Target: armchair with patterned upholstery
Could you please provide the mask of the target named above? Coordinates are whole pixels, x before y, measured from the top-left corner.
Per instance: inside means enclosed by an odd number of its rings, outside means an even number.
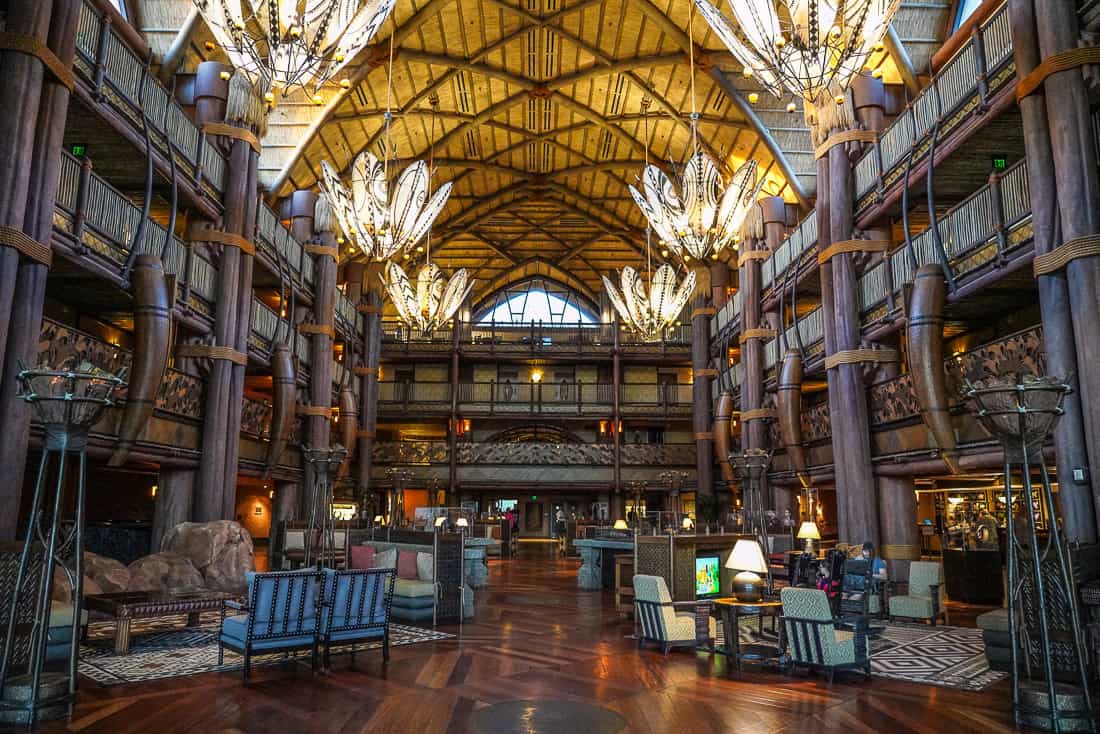
[[[694,609],[695,602],[673,602],[664,579],[660,576],[642,575],[635,575],[633,579],[635,614],[641,626],[641,632],[637,639],[639,648],[645,642],[660,644],[666,655],[672,647],[694,647],[696,643],[696,625]],[[709,622],[709,633],[712,640],[716,638],[716,624],[712,618]],[[693,610],[689,612],[676,612],[677,606]]]
[[[869,678],[871,670],[867,636],[868,626],[865,618],[839,624],[833,620],[831,605],[825,591],[788,587],[779,592],[783,607],[781,651],[791,666],[826,671],[831,684],[837,670],[860,670]]]
[[[889,615],[891,620],[897,617],[928,620],[935,626],[936,618],[942,616],[946,624],[946,610],[943,606],[940,595],[940,589],[943,583],[943,568],[941,563],[914,561],[910,564],[908,590],[905,595],[892,595],[889,599]]]

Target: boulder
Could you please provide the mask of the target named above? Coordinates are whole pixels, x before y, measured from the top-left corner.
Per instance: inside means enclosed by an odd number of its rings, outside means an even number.
[[[69,604],[72,604],[72,592],[67,575],[61,567],[55,566],[53,574],[53,585],[51,591],[51,599]],[[83,595],[85,596],[104,593],[104,589],[92,578],[85,574],[83,585]]]
[[[94,593],[107,593],[124,592],[129,588],[130,573],[125,564],[112,558],[85,551],[84,556],[85,594]],[[93,581],[103,592],[89,592],[87,579]]]
[[[161,550],[178,554],[189,559],[202,575],[207,588],[224,591],[241,591],[246,587],[245,574],[254,569],[254,558],[253,543],[249,533],[237,522],[225,520],[200,523],[184,522],[166,533],[161,545]]]
[[[140,558],[132,563],[128,568],[130,575],[127,591],[172,590],[187,588],[199,588],[205,586],[203,576],[189,559],[176,553],[162,552]]]

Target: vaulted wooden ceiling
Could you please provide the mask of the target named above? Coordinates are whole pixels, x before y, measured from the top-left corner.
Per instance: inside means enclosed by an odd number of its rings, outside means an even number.
[[[762,92],[753,106],[747,96],[758,91],[699,16],[689,22],[689,0],[399,0],[389,21],[352,67],[347,91],[334,87],[319,106],[301,96],[284,99],[271,114],[261,162],[261,179],[275,198],[316,185],[322,159],[345,171],[356,154],[365,148],[381,156],[389,144],[398,171],[410,160],[433,158],[436,170],[432,186],[454,180],[451,199],[432,232],[432,260],[447,270],[466,266],[479,281],[474,301],[492,284],[526,270],[556,268],[571,274],[594,294],[600,290],[599,275],[645,258],[645,222],[626,189],[640,174],[646,158],[680,164],[692,150],[690,111],[698,111],[698,145],[728,172],[752,157],[767,180],[765,191],[807,206],[815,190],[812,144],[801,113],[787,114],[786,103]],[[887,79],[901,80],[897,65],[883,53],[871,63],[883,66]],[[146,7],[184,2],[188,0],[146,0]],[[694,100],[689,52],[695,57]],[[384,118],[387,108],[394,112],[388,132]],[[937,3],[915,3],[921,14]]]

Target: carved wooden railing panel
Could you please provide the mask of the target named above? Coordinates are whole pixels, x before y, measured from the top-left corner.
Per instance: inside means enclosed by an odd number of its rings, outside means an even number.
[[[448,444],[444,441],[375,441],[372,445],[372,464],[411,464],[426,465],[436,463],[445,463],[449,461]]]

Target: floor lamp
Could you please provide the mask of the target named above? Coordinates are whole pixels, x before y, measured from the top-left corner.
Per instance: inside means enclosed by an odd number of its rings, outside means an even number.
[[[302,447],[302,456],[313,471],[313,490],[309,511],[303,565],[308,568],[313,562],[312,553],[313,547],[317,544],[320,555],[315,564],[320,567],[328,563],[335,565],[335,532],[332,511],[333,492],[335,476],[339,468],[347,458],[347,449],[339,444],[335,444],[329,447],[323,448]],[[318,537],[320,542],[314,543]]]

